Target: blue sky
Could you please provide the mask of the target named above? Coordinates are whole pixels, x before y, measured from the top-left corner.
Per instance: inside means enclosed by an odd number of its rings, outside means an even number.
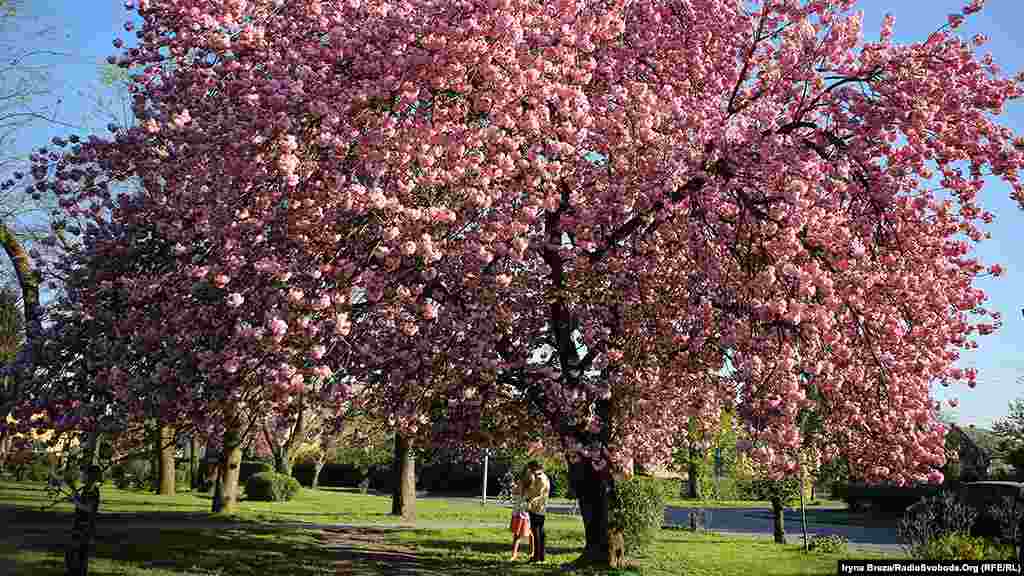
[[[1005,415],[1008,401],[1024,395],[1024,386],[1016,381],[1024,372],[1024,360],[1020,353],[1024,344],[1024,227],[1024,214],[1008,197],[1009,189],[994,180],[984,193],[983,204],[998,217],[989,229],[994,239],[983,243],[977,252],[988,263],[1001,263],[1008,271],[1004,279],[980,281],[980,285],[989,294],[991,307],[1003,313],[1004,328],[993,336],[982,338],[978,352],[964,356],[963,367],[974,366],[980,371],[979,386],[972,391],[964,387],[937,390],[937,398],[956,397],[961,404],[952,412],[960,423],[989,426],[994,419]],[[27,20],[19,21],[19,32],[31,46],[56,51],[64,54],[38,57],[33,62],[51,64],[51,95],[40,99],[35,105],[52,110],[59,97],[58,119],[66,122],[102,131],[109,120],[97,113],[96,97],[116,102],[116,95],[99,84],[99,66],[113,52],[112,39],[127,36],[122,27],[128,15],[119,0],[35,0],[27,6]],[[921,40],[945,23],[947,14],[959,11],[967,0],[865,0],[857,3],[864,14],[864,36],[869,39],[877,38],[881,20],[888,11],[896,17],[894,36],[897,42]],[[1024,69],[1024,35],[1014,33],[1024,20],[1024,3],[1019,0],[989,0],[985,10],[969,19],[962,32],[967,38],[980,31],[992,40],[983,50],[991,51],[1007,73],[1013,74]],[[68,128],[41,124],[18,135],[19,151],[42,145],[55,136],[68,134]],[[1024,103],[1012,105],[1002,121],[1024,134]],[[43,30],[47,31],[43,37],[30,34]],[[119,105],[112,112],[122,115]]]

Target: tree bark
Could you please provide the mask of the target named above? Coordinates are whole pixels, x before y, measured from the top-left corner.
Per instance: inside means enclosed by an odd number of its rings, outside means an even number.
[[[331,433],[321,421],[321,427],[319,443],[320,445],[319,455],[314,463],[314,474],[311,486],[315,489],[319,487],[319,477],[328,459],[334,451],[337,443],[337,435]]]
[[[25,341],[15,361],[10,363],[18,367],[0,389],[0,420],[5,420],[20,400],[23,392],[22,387],[26,377],[35,361],[36,349],[41,341],[42,328],[42,314],[40,304],[40,294],[41,276],[32,267],[29,255],[13,231],[4,223],[0,223],[0,242],[15,271],[22,298],[25,333]]]
[[[150,474],[147,483],[147,488],[155,492],[159,492],[162,471],[161,466],[160,433],[159,425],[154,419],[147,422],[148,445],[149,449]]]
[[[691,450],[688,466],[688,498],[700,500],[703,499],[701,471],[700,463],[702,462],[703,456],[700,452]]]
[[[287,445],[282,445],[276,455],[275,453],[275,472],[285,475],[290,476],[292,475],[292,462],[290,450]]]
[[[264,426],[263,431],[266,440],[270,446],[274,462],[274,469],[276,473],[292,476],[291,444],[291,436],[283,442],[278,441],[271,433],[269,426]]]
[[[403,520],[411,522],[415,520],[415,459],[411,439],[401,434],[395,433],[395,451],[394,458],[395,480],[393,488],[392,515],[401,516]]]
[[[216,513],[221,512],[228,514],[236,512],[239,498],[239,478],[242,450],[241,425],[237,422],[232,422],[225,431],[220,461],[218,467],[216,491],[220,493],[221,497],[219,501],[215,494],[212,511]]]
[[[176,448],[176,438],[174,429],[169,426],[161,426],[159,429],[159,468],[160,472],[159,479],[159,495],[168,496],[174,496],[176,492],[176,462],[175,458]]]
[[[314,474],[312,478],[311,487],[316,490],[319,486],[319,477],[322,470],[325,464],[324,460],[322,458],[318,458],[314,464]]]
[[[784,507],[782,501],[777,499],[772,499],[773,525],[773,535],[775,543],[782,544],[786,543],[784,524]]]
[[[9,450],[10,436],[5,428],[0,427],[0,472],[4,472],[6,469]]]
[[[87,454],[91,454],[91,461],[87,461],[82,467],[85,485],[75,495],[74,502],[75,506],[71,536],[65,551],[65,576],[87,576],[89,560],[95,535],[97,514],[100,503],[100,485],[102,473],[96,462],[96,455],[99,451],[100,435],[96,432],[91,432],[85,449]]]
[[[199,449],[199,442],[194,432],[190,437],[189,452],[189,478],[190,488],[194,490],[199,487],[199,457],[198,453]]]
[[[582,563],[618,568],[625,566],[624,538],[621,531],[614,530],[609,526],[614,501],[611,497],[615,488],[615,481],[608,475],[606,470],[597,471],[590,461],[582,459],[569,465],[570,482],[578,500],[585,531],[585,547],[580,559]]]

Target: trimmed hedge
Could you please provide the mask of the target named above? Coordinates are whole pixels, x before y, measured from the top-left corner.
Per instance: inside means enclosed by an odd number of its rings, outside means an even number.
[[[903,487],[883,485],[877,485],[871,486],[859,484],[850,484],[840,491],[840,496],[854,511],[870,507],[871,511],[886,515],[901,515],[910,507],[923,498],[938,495],[941,489],[939,486],[923,485]]]
[[[293,477],[272,472],[260,472],[248,478],[245,487],[246,498],[250,500],[267,501],[287,501],[292,499],[301,489],[299,482]]]
[[[274,468],[271,464],[261,461],[242,461],[239,470],[239,485],[245,485],[250,477],[261,472],[273,472]],[[199,462],[198,473],[198,483],[199,489],[205,491],[212,488],[212,481],[215,476],[215,471],[216,461],[212,460],[203,460]]]
[[[349,487],[356,486],[365,476],[353,465],[328,463],[324,465],[319,478],[319,486],[332,487]],[[292,474],[302,486],[311,487],[315,468],[312,464],[296,464],[292,470]]]
[[[378,467],[365,472],[349,464],[330,463],[324,465],[319,478],[319,487],[356,487],[364,480],[369,478],[369,486],[376,490],[383,491],[390,491],[394,482],[393,474],[389,466]],[[297,479],[302,486],[311,487],[315,467],[311,464],[298,464],[293,467],[292,476]],[[417,466],[417,478],[419,478],[419,470]]]

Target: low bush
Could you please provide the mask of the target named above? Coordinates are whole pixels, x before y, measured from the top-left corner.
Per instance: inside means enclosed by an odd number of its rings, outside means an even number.
[[[808,547],[810,551],[828,554],[835,553],[845,553],[848,548],[848,540],[844,537],[840,535],[829,535],[825,536],[813,536],[808,543]]]
[[[743,482],[730,477],[723,477],[712,484],[711,492],[714,500],[743,500],[747,499],[747,495],[744,491],[745,486]]]
[[[1004,497],[1002,502],[998,505],[990,506],[987,512],[988,517],[996,523],[998,527],[995,541],[1005,544],[1014,545],[1018,540],[1018,534],[1019,528],[1024,518],[1024,510],[1015,505],[1014,499],[1010,497]]]
[[[123,472],[128,479],[128,484],[132,487],[138,489],[143,489],[150,488],[155,482],[152,463],[149,459],[143,458],[138,458],[125,462]]]
[[[179,466],[175,468],[175,478],[176,490],[183,490],[189,486],[190,478],[189,470],[187,466]]]
[[[683,487],[683,483],[681,479],[675,478],[657,478],[639,475],[638,476],[649,479],[649,481],[655,483],[661,492],[665,500],[681,497]]]
[[[44,482],[48,480],[50,475],[50,468],[44,457],[36,457],[29,463],[25,472],[25,479],[36,482]]]
[[[301,489],[299,482],[293,477],[272,472],[261,472],[250,476],[245,485],[246,496],[249,500],[268,501],[287,501],[292,499]]]
[[[615,482],[615,487],[609,522],[610,528],[623,531],[626,554],[631,555],[644,550],[651,544],[664,521],[665,497],[662,487],[653,479],[637,476],[632,478]]]
[[[907,509],[897,527],[898,533],[904,543],[904,547],[911,558],[923,558],[929,553],[926,547],[936,545],[935,542],[944,537],[955,534],[965,535],[969,533],[977,517],[976,511],[959,500],[953,492],[945,492],[937,496],[926,497]]]
[[[80,484],[81,470],[76,466],[66,466],[62,472],[61,478],[63,481],[64,485],[73,490],[77,490]]]
[[[207,459],[200,462],[197,473],[197,480],[196,484],[199,491],[206,492],[213,490],[213,481],[216,476],[216,469],[217,461],[214,459]],[[263,461],[242,461],[239,468],[239,481],[240,485],[245,485],[250,477],[258,473],[274,471],[273,465]]]
[[[998,544],[983,537],[971,536],[965,533],[956,532],[935,537],[921,547],[915,559],[935,561],[958,560],[1015,560],[1015,553],[1013,545]]]
[[[322,487],[348,487],[355,486],[367,475],[350,464],[326,463],[321,471],[318,484]],[[311,487],[315,468],[313,464],[307,463],[300,463],[293,467],[292,474],[302,486]]]
[[[870,486],[858,484],[849,484],[842,493],[843,498],[852,510],[869,509],[873,512],[888,515],[900,516],[911,506],[918,502],[923,498],[937,496],[940,491],[939,487],[930,485],[910,486],[899,486],[877,485]]]
[[[568,467],[563,458],[550,458],[544,460],[544,470],[550,481],[550,497],[555,498],[560,498],[573,497],[570,487],[569,478]]]

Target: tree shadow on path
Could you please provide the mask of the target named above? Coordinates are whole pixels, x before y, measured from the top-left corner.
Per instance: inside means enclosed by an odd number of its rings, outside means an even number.
[[[533,576],[544,576],[565,573],[558,565],[531,566],[524,563],[465,558],[448,558],[427,555],[419,556],[413,546],[389,542],[389,536],[398,530],[362,527],[358,528],[324,529],[320,533],[326,547],[337,554],[337,576],[476,576],[482,574],[513,574],[521,572]],[[468,548],[473,552],[483,553],[492,552],[493,545],[436,540],[423,543],[432,547],[448,549],[453,555]],[[502,546],[500,551],[508,551],[508,547]]]

